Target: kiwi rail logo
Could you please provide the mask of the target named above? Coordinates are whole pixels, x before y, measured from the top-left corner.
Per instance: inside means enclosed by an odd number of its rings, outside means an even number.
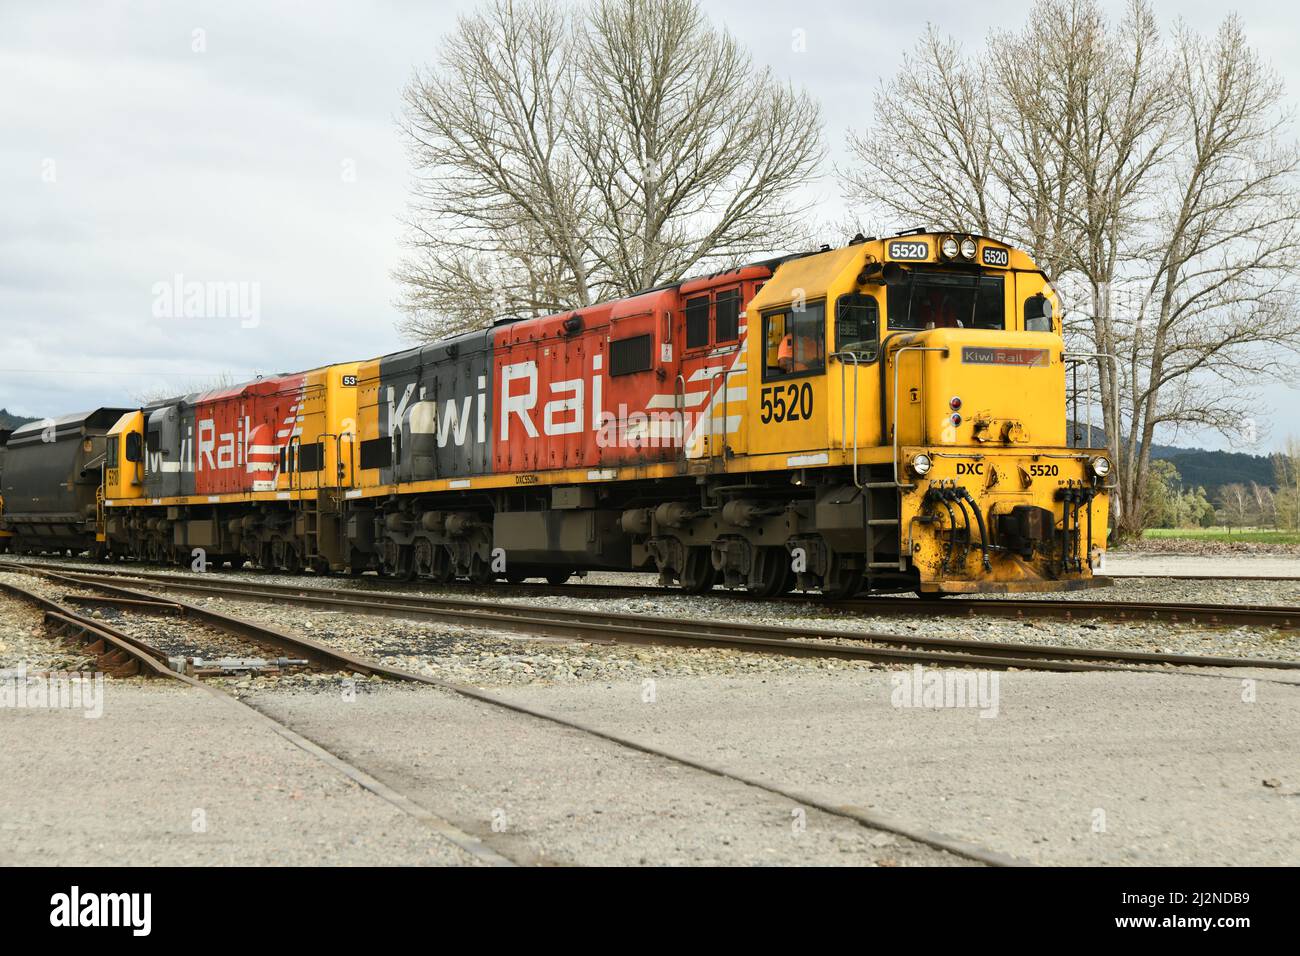
[[[1046,367],[1049,363],[1049,354],[1048,349],[976,347],[967,346],[962,348],[962,364],[1007,365],[1025,367]]]

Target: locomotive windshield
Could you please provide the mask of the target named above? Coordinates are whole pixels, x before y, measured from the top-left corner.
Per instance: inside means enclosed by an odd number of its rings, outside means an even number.
[[[1005,328],[1004,281],[1001,275],[978,275],[910,270],[903,282],[888,288],[888,321],[891,329],[920,330],[932,326],[936,328],[972,328],[1001,330]]]

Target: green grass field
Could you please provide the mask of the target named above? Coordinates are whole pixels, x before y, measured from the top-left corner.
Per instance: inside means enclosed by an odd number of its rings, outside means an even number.
[[[1239,542],[1292,545],[1300,544],[1300,532],[1262,529],[1227,529],[1219,527],[1191,529],[1147,529],[1143,536],[1145,540],[1180,539],[1213,542]]]

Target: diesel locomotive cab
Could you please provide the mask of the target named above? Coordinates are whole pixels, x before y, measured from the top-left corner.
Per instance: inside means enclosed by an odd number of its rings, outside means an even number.
[[[899,490],[899,556],[923,592],[1055,589],[1089,585],[1104,552],[1106,515],[1104,496],[1111,463],[1101,451],[1068,448],[1065,418],[1066,362],[1054,295],[1043,274],[1021,254],[978,236],[919,236],[886,243],[886,259],[877,272],[886,304],[880,350],[882,433],[888,436],[893,479]]]

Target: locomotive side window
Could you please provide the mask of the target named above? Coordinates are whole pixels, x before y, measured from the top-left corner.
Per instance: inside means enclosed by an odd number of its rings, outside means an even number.
[[[874,361],[877,355],[879,333],[879,308],[876,298],[859,292],[839,297],[836,304],[836,351],[857,353],[864,361]]]
[[[1024,322],[1023,326],[1026,331],[1036,331],[1051,332],[1053,327],[1051,301],[1039,293],[1025,300],[1023,315]]]
[[[825,302],[808,303],[801,309],[786,308],[764,314],[764,380],[819,373],[825,369]]]
[[[921,330],[931,326],[938,328],[954,328],[1005,329],[1004,294],[1004,281],[1001,275],[977,275],[911,270],[903,283],[888,288],[888,322],[891,329]]]
[[[686,349],[708,346],[709,341],[709,295],[703,295],[687,299],[685,307],[686,325]]]
[[[715,299],[714,340],[716,344],[734,341],[738,338],[740,299],[740,289],[732,289],[718,292]]]

